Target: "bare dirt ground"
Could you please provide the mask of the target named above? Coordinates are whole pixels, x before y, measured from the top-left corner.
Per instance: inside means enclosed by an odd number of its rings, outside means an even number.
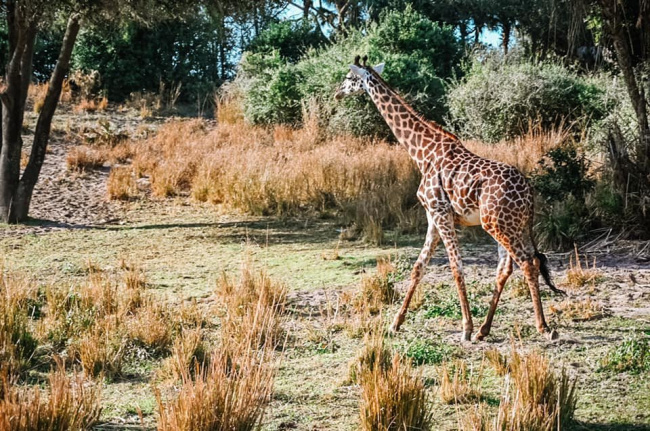
[[[245,254],[289,286],[289,315],[284,325],[291,337],[279,366],[274,397],[265,421],[264,430],[348,430],[357,428],[359,389],[347,381],[349,365],[364,341],[347,330],[353,318],[344,312],[341,299],[358,291],[361,275],[374,272],[377,256],[392,255],[404,276],[417,254],[422,240],[420,236],[393,236],[385,247],[369,246],[358,241],[340,243],[336,221],[260,218],[218,213],[213,207],[193,204],[184,199],[122,203],[107,202],[105,184],[110,167],[79,174],[66,171],[64,157],[72,144],[66,127],[81,129],[81,120],[96,125],[98,117],[63,116],[58,125],[32,205],[33,221],[24,226],[1,226],[0,244],[7,269],[26,272],[39,283],[61,282],[74,283],[79,275],[70,269],[92,262],[110,272],[121,258],[137,262],[147,274],[149,287],[171,303],[194,298],[209,310],[216,278],[224,271],[235,274]],[[579,377],[578,430],[650,430],[650,374],[601,372],[601,360],[626,338],[650,333],[650,247],[647,242],[622,241],[605,235],[581,251],[598,276],[581,287],[572,286],[566,279],[570,253],[549,255],[558,286],[569,291],[568,299],[552,296],[544,289],[544,308],[550,324],[560,330],[560,341],[548,342],[535,332],[532,306],[525,294],[517,293],[518,271],[506,288],[487,343],[459,344],[460,319],[454,312],[447,315],[434,312],[441,303],[458,304],[444,250],[437,249],[422,285],[418,309],[411,312],[402,332],[389,341],[396,350],[412,356],[462,358],[479,367],[486,349],[509,350],[515,333],[523,349],[540,349],[560,368],[564,366]],[[147,429],[155,425],[154,371],[161,363],[155,358],[133,365],[127,377],[104,383],[104,423],[99,429],[126,429],[140,423],[137,412],[142,411]],[[463,257],[470,298],[479,316],[484,313],[490,297],[497,260],[495,245],[483,236],[463,234]],[[434,429],[451,430],[457,428],[457,418],[468,406],[448,406],[437,399],[437,360],[424,360],[419,368],[427,382],[435,415]],[[579,303],[592,300],[602,311],[592,318],[568,317],[562,310],[565,303]],[[487,382],[483,390],[488,403],[498,400],[498,384]],[[110,114],[111,120],[133,130],[141,126],[139,119],[119,120],[122,114]],[[399,304],[388,305],[382,313],[388,322]],[[476,329],[481,324],[481,316],[473,318]],[[406,283],[401,280],[396,287],[403,292]],[[338,258],[327,258],[335,252]]]

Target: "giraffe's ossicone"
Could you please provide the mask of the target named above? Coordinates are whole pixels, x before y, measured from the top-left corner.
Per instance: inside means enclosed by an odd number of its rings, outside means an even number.
[[[549,328],[545,320],[539,290],[539,273],[554,292],[563,293],[552,284],[545,256],[536,249],[532,231],[534,198],[532,189],[524,176],[515,168],[506,164],[477,156],[464,147],[456,136],[419,114],[393,89],[382,78],[383,64],[373,67],[360,63],[358,55],[335,95],[337,99],[364,92],[368,94],[400,143],[408,152],[419,168],[422,178],[417,197],[425,209],[428,221],[426,240],[412,271],[410,284],[403,305],[394,320],[391,329],[396,332],[404,322],[410,301],[434,249],[441,238],[446,249],[460,299],[463,323],[461,341],[469,341],[474,329],[465,284],[455,225],[479,225],[499,243],[499,263],[497,268],[496,285],[488,313],[475,338],[481,341],[489,334],[495,311],[502,291],[515,263],[522,269],[529,287],[535,313],[537,329],[551,340],[558,337],[557,332]]]

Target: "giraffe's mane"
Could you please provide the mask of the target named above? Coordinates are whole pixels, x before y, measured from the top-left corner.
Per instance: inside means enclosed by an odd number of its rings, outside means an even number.
[[[435,131],[443,134],[455,140],[460,140],[457,136],[451,132],[448,131],[436,122],[428,119],[422,114],[418,112],[394,89],[371,67],[365,67],[371,74],[374,77],[394,96],[410,114],[414,116],[423,123]]]

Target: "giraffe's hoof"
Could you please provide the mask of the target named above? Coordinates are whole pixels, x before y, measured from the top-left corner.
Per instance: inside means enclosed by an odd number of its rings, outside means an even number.
[[[484,333],[480,331],[476,333],[474,337],[474,341],[481,342],[479,341],[484,341],[485,339],[488,335],[487,333]]]
[[[461,337],[461,343],[470,342],[471,342],[472,336],[472,331],[463,331]]]
[[[545,333],[546,338],[550,341],[553,341],[559,339],[559,332],[554,329],[552,330],[547,330]]]

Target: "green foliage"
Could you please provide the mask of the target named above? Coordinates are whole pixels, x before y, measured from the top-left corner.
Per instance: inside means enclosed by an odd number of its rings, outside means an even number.
[[[539,168],[532,174],[532,181],[536,189],[546,201],[561,201],[566,199],[568,195],[573,195],[576,199],[583,200],[586,194],[594,188],[595,182],[589,175],[589,165],[584,155],[578,153],[577,149],[572,145],[567,145],[550,150],[546,155],[546,157],[539,162]]]
[[[650,343],[647,337],[636,335],[625,340],[613,349],[609,351],[605,357],[601,361],[601,365],[600,370],[603,371],[639,373],[647,371],[650,371]]]
[[[424,365],[439,364],[450,359],[455,352],[455,348],[447,344],[441,343],[436,343],[429,340],[417,340],[409,345],[406,350],[405,356],[409,358],[417,365]]]
[[[212,25],[210,21],[200,16],[186,22],[174,21],[162,22],[150,27],[135,23],[130,23],[119,27],[86,29],[80,33],[72,58],[72,68],[87,73],[94,70],[100,72],[102,83],[111,99],[122,100],[128,97],[130,93],[141,91],[154,92],[158,90],[161,82],[168,84],[182,83],[183,94],[185,99],[204,93],[212,89],[222,79],[218,54],[216,50]],[[225,63],[224,67],[228,72],[232,66]]]
[[[585,201],[586,195],[594,189],[595,182],[589,175],[589,166],[584,156],[578,152],[574,146],[568,145],[555,148],[547,153],[547,157],[540,162],[540,166],[533,174],[531,179],[534,186],[544,202],[541,206],[537,224],[538,240],[544,245],[549,247],[566,249],[571,247],[575,242],[585,235],[592,223],[592,219]]]
[[[246,118],[254,124],[274,124],[283,123],[294,124],[300,121],[301,107],[301,96],[296,85],[300,79],[300,75],[295,66],[285,61],[277,50],[270,53],[249,54],[245,56],[242,62],[241,76],[245,76],[246,86],[244,92],[245,96],[244,111]]]
[[[258,36],[251,41],[246,50],[248,53],[271,53],[278,49],[280,57],[290,62],[296,62],[310,49],[319,47],[325,44],[327,40],[319,30],[313,27],[309,22],[305,21],[294,22],[288,21],[280,21],[282,22],[273,23]]]
[[[528,130],[530,122],[539,122],[544,128],[562,124],[574,126],[576,130],[585,123],[602,118],[606,114],[608,103],[603,90],[589,79],[574,73],[559,64],[549,63],[534,63],[508,58],[491,57],[484,62],[474,61],[468,71],[464,79],[453,82],[448,97],[449,114],[451,125],[464,137],[493,142],[514,137],[522,134]]]
[[[442,27],[407,7],[404,11],[395,11],[384,14],[380,24],[372,27],[366,33],[354,32],[330,45],[319,49],[312,49],[292,67],[282,54],[275,51],[246,55],[242,62],[242,72],[236,80],[243,90],[246,119],[254,123],[294,123],[300,120],[300,105],[307,105],[310,100],[315,100],[321,112],[330,114],[325,118],[321,118],[324,127],[334,133],[347,132],[359,135],[388,135],[388,128],[368,97],[349,98],[341,102],[334,101],[333,95],[348,71],[348,65],[356,54],[368,54],[372,63],[386,62],[385,78],[389,84],[396,87],[422,114],[439,121],[442,117],[444,90],[443,80],[451,77],[461,56],[462,48],[452,29],[448,27]],[[258,114],[262,112],[272,113],[288,104],[288,109],[281,110],[270,119]],[[294,74],[293,84],[288,74]],[[269,95],[270,87],[276,92]]]

